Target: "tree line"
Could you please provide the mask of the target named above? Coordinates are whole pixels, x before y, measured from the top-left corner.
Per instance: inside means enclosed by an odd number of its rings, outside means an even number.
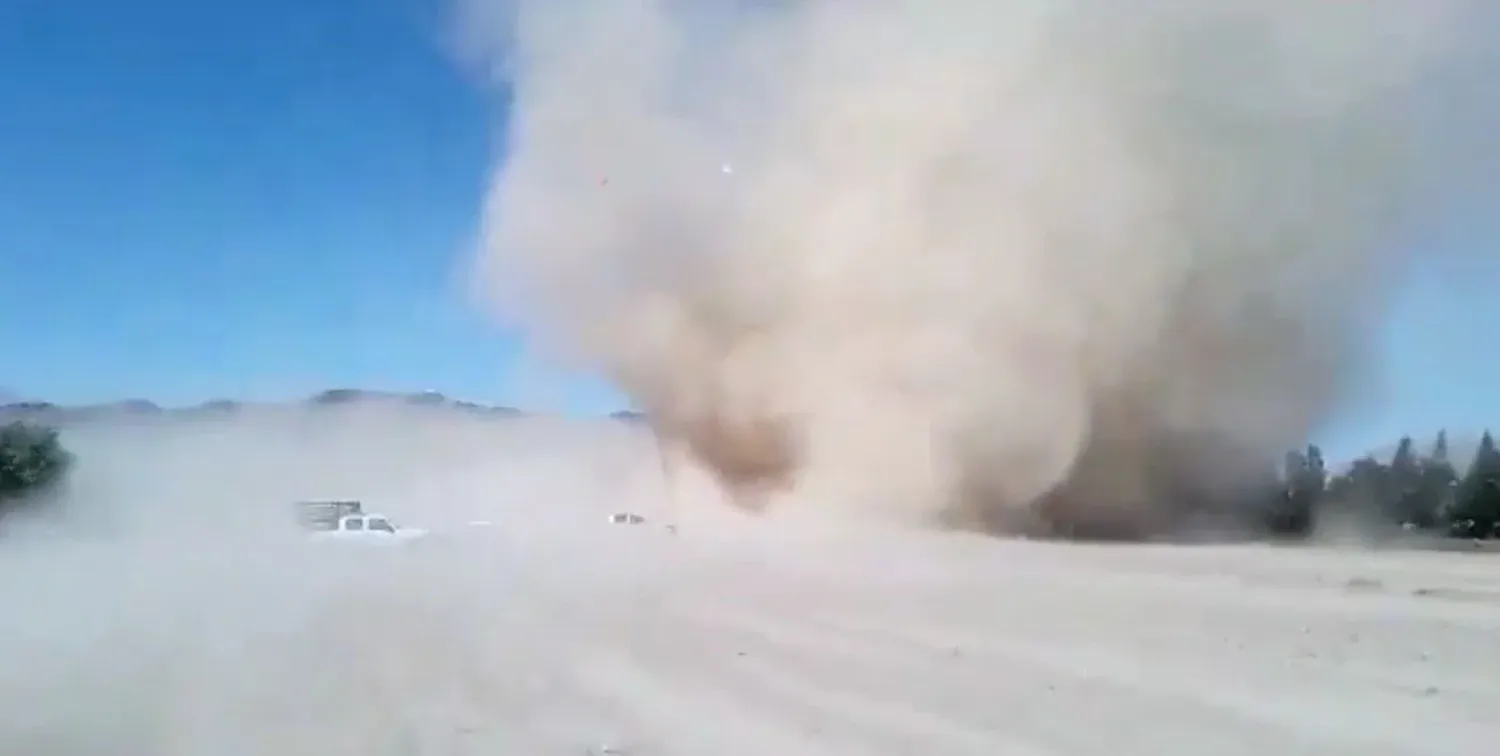
[[[1500,452],[1491,434],[1486,430],[1471,460],[1459,460],[1461,467],[1450,457],[1447,432],[1440,432],[1430,446],[1420,450],[1410,436],[1400,439],[1389,462],[1382,462],[1370,455],[1357,460],[1341,473],[1331,475],[1319,447],[1310,444],[1305,451],[1288,451],[1282,464],[1281,489],[1274,494],[1265,518],[1272,531],[1290,536],[1310,532],[1320,517],[1335,514],[1376,519],[1407,529],[1480,539],[1500,536]]]
[[[1268,490],[1262,515],[1263,523],[1271,532],[1292,537],[1312,532],[1321,516],[1340,515],[1384,522],[1407,529],[1480,539],[1500,537],[1500,452],[1492,435],[1486,430],[1471,460],[1451,460],[1447,435],[1442,431],[1426,449],[1419,449],[1410,436],[1400,439],[1389,462],[1381,462],[1372,455],[1354,461],[1346,470],[1333,475],[1317,445],[1285,453],[1277,483]],[[67,479],[75,457],[62,446],[57,429],[24,420],[0,426],[0,517],[51,493]]]

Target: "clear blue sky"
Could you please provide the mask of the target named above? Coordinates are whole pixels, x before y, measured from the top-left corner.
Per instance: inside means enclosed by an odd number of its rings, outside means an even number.
[[[184,0],[12,0],[0,3],[0,332],[9,364],[0,364],[0,388],[60,402],[100,401],[134,395],[179,404],[223,396],[279,398],[345,385],[411,390],[429,388],[486,401],[564,402],[576,410],[616,404],[596,386],[514,374],[520,345],[465,304],[459,272],[494,143],[489,107],[445,55],[441,6],[427,0],[275,0],[211,3]],[[527,389],[538,383],[556,387],[551,397]]]
[[[599,383],[521,370],[524,345],[465,304],[458,273],[495,143],[487,104],[445,55],[442,9],[438,0],[273,0],[209,3],[186,0],[10,0],[0,3],[0,342],[5,345],[0,388],[61,402],[90,402],[137,396],[177,405],[215,397],[282,398],[338,386],[437,391],[482,401],[561,405],[576,412],[614,409],[620,400]],[[1495,270],[1478,266],[1456,291],[1426,280],[1415,282],[1384,340],[1392,380],[1381,411],[1329,431],[1334,446],[1352,449],[1408,429],[1500,424],[1500,349],[1496,348]],[[1494,239],[1460,220],[1416,244],[1494,247]]]

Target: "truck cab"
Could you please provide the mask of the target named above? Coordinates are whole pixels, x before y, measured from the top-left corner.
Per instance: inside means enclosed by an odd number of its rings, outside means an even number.
[[[394,542],[411,540],[427,535],[424,530],[400,527],[383,514],[365,512],[358,501],[318,501],[298,503],[299,518],[304,528],[311,530],[314,540],[343,540],[382,542]]]

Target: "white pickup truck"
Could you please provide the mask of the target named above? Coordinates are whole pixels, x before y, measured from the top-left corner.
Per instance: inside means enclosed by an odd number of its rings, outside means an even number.
[[[413,540],[427,536],[427,531],[420,529],[398,527],[382,514],[355,514],[340,517],[333,529],[316,531],[311,536],[318,540],[347,540],[381,542],[400,542]]]
[[[405,542],[420,538],[427,534],[425,530],[398,527],[386,516],[375,513],[365,513],[359,501],[306,501],[297,503],[297,515],[304,528],[312,531],[311,537],[316,540],[330,540],[386,543]]]

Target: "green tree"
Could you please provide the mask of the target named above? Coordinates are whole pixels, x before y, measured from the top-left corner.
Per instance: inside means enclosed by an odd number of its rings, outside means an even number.
[[[1341,474],[1330,480],[1324,498],[1323,512],[1330,513],[1337,512],[1339,516],[1355,522],[1370,523],[1390,520],[1385,503],[1390,499],[1389,490],[1390,469],[1371,454],[1356,460]]]
[[[1411,436],[1404,436],[1400,440],[1388,468],[1382,503],[1386,515],[1397,524],[1411,524],[1428,528],[1434,520],[1434,514],[1423,499],[1421,464],[1414,450],[1414,444]]]
[[[1266,526],[1274,533],[1281,535],[1305,535],[1312,530],[1315,510],[1324,493],[1326,472],[1321,451],[1315,446],[1309,446],[1306,452],[1290,451],[1285,455],[1281,477],[1283,485],[1273,493],[1266,514]]]
[[[1320,448],[1316,445],[1309,444],[1304,455],[1302,468],[1293,488],[1293,493],[1299,520],[1295,523],[1298,533],[1305,534],[1311,531],[1315,523],[1317,513],[1326,498],[1328,475],[1324,458]]]
[[[1309,445],[1305,457],[1305,463],[1303,485],[1306,490],[1314,492],[1320,496],[1325,492],[1328,474],[1323,454],[1317,445]]]
[[[1500,520],[1500,453],[1490,432],[1486,431],[1482,437],[1472,465],[1459,484],[1454,511],[1449,524],[1455,535],[1483,538],[1495,535],[1496,525]]]
[[[1459,477],[1450,459],[1446,431],[1440,431],[1428,456],[1421,461],[1420,496],[1421,505],[1419,509],[1421,517],[1416,523],[1425,528],[1450,520],[1455,504],[1455,495]]]
[[[0,517],[44,495],[64,480],[72,465],[73,457],[61,444],[57,430],[23,421],[16,421],[0,427]]]

